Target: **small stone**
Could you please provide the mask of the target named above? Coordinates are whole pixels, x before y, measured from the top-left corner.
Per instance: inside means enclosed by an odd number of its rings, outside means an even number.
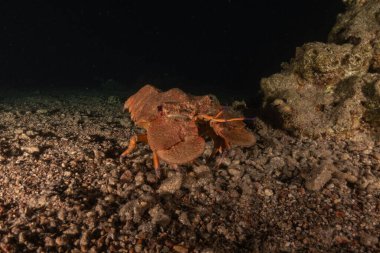
[[[37,133],[33,131],[29,130],[27,132],[26,130],[26,135],[32,137],[37,135]]]
[[[60,209],[57,214],[58,219],[62,221],[64,221],[66,217],[66,214],[64,210],[62,209]]]
[[[370,178],[362,177],[358,180],[358,185],[360,189],[366,189],[370,183],[372,183],[374,180]]]
[[[72,224],[69,228],[64,231],[63,233],[67,235],[75,235],[79,234],[79,231],[76,225]]]
[[[145,184],[141,186],[141,189],[146,192],[153,192],[153,188],[149,185]]]
[[[273,196],[274,192],[273,194],[273,190],[269,189],[265,189],[264,191],[264,195],[268,197]]]
[[[43,109],[39,109],[35,112],[38,114],[46,114],[48,111],[49,110]]]
[[[180,173],[176,173],[162,182],[158,190],[157,191],[158,193],[163,194],[168,193],[173,194],[181,188],[183,179],[181,174]]]
[[[55,241],[50,237],[48,236],[44,238],[45,246],[46,247],[54,247],[55,245]]]
[[[206,248],[202,250],[201,253],[214,253],[215,251],[211,248]]]
[[[377,236],[371,235],[367,233],[362,233],[360,236],[360,243],[365,246],[372,247],[376,245],[377,243],[378,245],[379,240]]]
[[[311,173],[311,174],[306,180],[305,184],[305,188],[311,191],[319,191],[332,177],[332,173],[336,170],[335,166],[329,163],[326,163],[314,168]]]
[[[369,184],[367,187],[367,191],[370,192],[376,191],[380,191],[380,180],[375,180],[374,182],[370,183]]]
[[[143,239],[139,239],[137,243],[134,248],[136,253],[138,253],[142,252],[143,247],[142,240]]]
[[[30,139],[30,137],[23,133],[19,136],[19,139],[26,140]]]
[[[26,152],[30,154],[36,154],[40,153],[40,151],[39,147],[35,146],[29,146],[25,147],[21,147],[21,150]]]
[[[181,213],[178,217],[178,219],[182,224],[187,226],[191,226],[191,224],[189,220],[188,215],[186,212],[181,212]]]
[[[343,161],[349,160],[350,159],[350,155],[347,153],[342,153],[340,156],[340,160]]]
[[[188,248],[182,245],[174,245],[173,248],[174,251],[180,253],[187,253],[189,252]]]
[[[231,159],[227,157],[223,157],[225,158],[219,158],[217,162],[221,164],[222,165],[226,166],[230,166],[231,164]]]
[[[196,166],[193,168],[194,172],[198,175],[202,175],[207,174],[211,172],[209,167],[205,165],[199,165],[201,166]]]
[[[87,246],[89,242],[89,233],[90,232],[86,231],[82,233],[80,240],[80,246]]]
[[[375,152],[371,155],[379,162],[380,162],[380,152]]]
[[[133,175],[131,171],[129,170],[127,170],[121,175],[120,180],[120,181],[125,182],[131,182]]]
[[[137,244],[135,247],[135,252],[138,253],[142,252],[142,244]]]
[[[269,166],[274,169],[278,169],[284,167],[286,163],[285,162],[283,158],[281,157],[274,157],[272,158],[271,158],[269,162]]]
[[[27,232],[23,231],[24,232],[19,233],[18,237],[19,243],[24,244],[27,242]]]
[[[235,177],[240,178],[242,175],[243,174],[242,167],[238,165],[234,165],[230,166],[227,170],[230,175]]]
[[[45,196],[40,196],[37,201],[37,206],[40,207],[45,206],[47,203],[47,197]]]
[[[166,213],[165,215],[165,211],[160,205],[156,205],[150,210],[149,211],[149,215],[151,216],[153,225],[154,224],[157,224],[163,226],[165,226],[169,224],[170,222],[170,218]]]
[[[347,173],[342,172],[337,170],[333,173],[334,177],[343,179],[347,181],[348,182],[352,183],[356,183],[358,181],[358,177],[357,177],[354,175]]]
[[[135,182],[136,186],[140,186],[140,185],[144,184],[145,180],[144,178],[144,174],[140,171],[140,173],[139,171],[135,177]]]
[[[16,129],[15,128],[14,133],[18,135],[23,133],[24,132],[23,129]]]
[[[147,173],[146,175],[146,179],[148,183],[153,184],[157,182],[157,176],[153,173]]]
[[[111,177],[108,179],[108,183],[111,185],[116,185],[118,181],[117,178],[113,177]]]
[[[109,194],[105,196],[104,199],[106,202],[111,203],[115,202],[115,196],[113,194]]]
[[[64,235],[56,238],[55,242],[58,246],[62,246],[67,244],[68,242],[67,236]]]

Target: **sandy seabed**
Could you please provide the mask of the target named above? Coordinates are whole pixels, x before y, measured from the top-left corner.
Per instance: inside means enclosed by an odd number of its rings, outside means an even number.
[[[289,252],[380,252],[380,144],[370,141],[356,142],[328,139],[294,138],[279,130],[274,130],[259,119],[250,126],[258,141],[252,148],[233,148],[226,155],[208,163],[206,159],[211,150],[210,142],[204,155],[191,164],[174,170],[161,163],[163,175],[158,181],[152,167],[152,154],[147,145],[140,144],[133,154],[122,160],[118,157],[126,147],[130,136],[136,130],[127,113],[122,112],[123,99],[115,96],[85,93],[45,95],[40,93],[13,96],[9,95],[0,98],[0,252]]]

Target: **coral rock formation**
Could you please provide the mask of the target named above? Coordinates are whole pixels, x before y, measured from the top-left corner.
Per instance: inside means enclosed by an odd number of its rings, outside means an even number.
[[[331,135],[347,137],[357,137],[357,132],[367,132],[379,139],[378,131],[380,120],[380,0],[347,2],[347,12],[339,16],[336,24],[330,33],[327,43],[316,42],[308,43],[297,49],[295,56],[289,63],[283,63],[281,72],[261,80],[261,86],[264,96],[264,106],[269,112],[273,112],[281,119],[279,123],[281,127],[296,135],[318,136],[323,135]]]

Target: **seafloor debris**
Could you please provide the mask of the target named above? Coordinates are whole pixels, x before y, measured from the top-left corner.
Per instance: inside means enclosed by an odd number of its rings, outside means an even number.
[[[4,99],[0,104],[0,147],[0,252],[176,252],[288,252],[308,250],[314,252],[378,252],[380,233],[378,228],[380,204],[380,142],[356,142],[349,140],[330,138],[296,138],[283,131],[271,128],[258,117],[253,123],[257,144],[247,148],[236,147],[228,150],[224,156],[217,157],[218,169],[204,159],[213,151],[210,144],[207,149],[197,163],[186,166],[186,170],[174,171],[162,163],[162,168],[168,170],[160,181],[151,169],[151,152],[145,148],[140,148],[137,155],[121,161],[117,159],[129,136],[133,134],[132,122],[120,109],[118,105],[106,102],[109,94],[97,93],[85,96],[80,95],[68,96],[57,90],[57,96],[19,97],[18,90],[15,96]],[[39,152],[27,152],[26,147],[38,147]],[[48,107],[47,113],[41,114],[33,112]]]

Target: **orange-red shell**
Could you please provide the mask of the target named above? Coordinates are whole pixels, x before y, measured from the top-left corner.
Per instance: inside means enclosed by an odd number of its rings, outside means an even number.
[[[209,133],[215,144],[220,146],[215,148],[224,148],[236,145],[248,147],[255,143],[255,138],[251,131],[247,130],[243,121],[228,121],[233,118],[240,118],[242,115],[231,109],[222,107],[216,97],[211,95],[199,96],[194,96],[187,94],[178,88],[174,88],[167,91],[163,92],[151,85],[146,85],[124,103],[124,110],[129,110],[132,120],[139,126],[146,130],[148,142],[152,150],[157,154],[159,158],[171,164],[181,164],[190,162],[198,157],[203,153],[205,146],[205,141],[200,135],[200,133]],[[214,115],[218,115],[218,119],[223,119],[227,120],[226,122],[212,121]],[[200,131],[203,127],[207,126],[208,131]]]

